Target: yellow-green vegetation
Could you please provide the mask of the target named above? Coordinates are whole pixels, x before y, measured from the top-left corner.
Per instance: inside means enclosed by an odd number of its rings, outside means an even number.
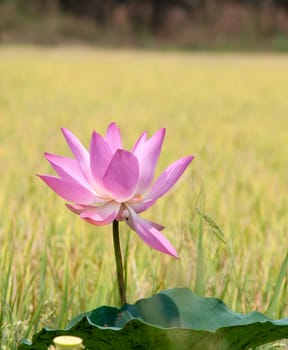
[[[288,207],[288,106],[287,98],[288,57],[272,55],[238,55],[153,53],[130,51],[104,51],[86,48],[38,48],[6,47],[0,49],[0,160],[1,179],[0,194],[0,318],[3,349],[12,349],[22,336],[29,337],[43,326],[63,327],[72,316],[104,304],[117,305],[118,301],[111,227],[96,227],[86,223],[66,209],[63,201],[36,177],[34,173],[52,173],[43,156],[44,151],[66,155],[70,153],[60,131],[61,126],[71,129],[87,147],[93,129],[103,133],[110,122],[115,121],[120,126],[125,144],[128,149],[143,130],[147,130],[150,135],[161,127],[167,127],[167,133],[158,167],[158,173],[173,161],[185,155],[194,154],[196,158],[176,188],[142,216],[164,224],[166,228],[164,232],[179,252],[180,261],[152,250],[124,225],[120,225],[123,253],[129,247],[127,262],[127,296],[130,303],[140,298],[150,296],[161,289],[186,286],[201,295],[212,295],[223,299],[233,310],[245,313],[255,309],[276,318],[288,317],[287,287]],[[197,209],[212,218],[223,231],[225,243],[219,238],[220,232],[199,215]]]

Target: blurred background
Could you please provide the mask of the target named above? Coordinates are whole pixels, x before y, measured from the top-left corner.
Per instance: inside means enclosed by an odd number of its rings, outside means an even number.
[[[230,49],[269,50],[288,51],[288,0],[282,0],[141,0],[82,0],[0,0],[0,43],[23,43],[50,44],[86,42],[101,45],[139,47],[156,47],[190,49]]]
[[[63,201],[37,179],[35,173],[53,173],[42,155],[46,151],[61,155],[72,156],[61,135],[60,127],[70,128],[88,148],[92,129],[103,135],[109,123],[114,121],[119,125],[125,148],[130,149],[139,135],[146,129],[149,136],[162,127],[167,127],[167,135],[157,169],[157,176],[176,159],[191,154],[196,158],[176,188],[142,216],[165,225],[165,235],[175,246],[181,259],[177,261],[152,250],[142,243],[136,234],[122,224],[122,246],[126,251],[127,298],[131,303],[164,289],[186,286],[199,295],[220,297],[232,310],[243,313],[257,310],[275,318],[286,318],[288,314],[288,252],[287,248],[288,178],[288,101],[287,97],[288,75],[288,23],[288,0],[226,0],[0,0],[0,300],[0,350],[15,350],[21,338],[29,338],[43,327],[65,327],[74,316],[100,305],[116,305],[118,296],[110,227],[95,227],[84,222],[67,210]],[[287,349],[287,342],[267,347],[262,349]]]

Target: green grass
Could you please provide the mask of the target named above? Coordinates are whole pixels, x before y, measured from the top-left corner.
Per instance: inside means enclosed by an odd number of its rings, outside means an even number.
[[[186,286],[200,294],[221,297],[234,311],[245,312],[258,310],[276,318],[288,317],[287,283],[288,183],[287,141],[288,119],[287,86],[288,78],[288,57],[275,55],[197,54],[150,53],[131,51],[102,51],[85,48],[49,48],[1,47],[0,52],[0,168],[1,177],[0,198],[0,297],[1,349],[13,349],[22,336],[29,337],[43,326],[63,327],[72,316],[104,304],[116,305],[118,298],[113,253],[111,228],[90,226],[66,209],[63,202],[36,177],[35,173],[52,173],[43,157],[43,151],[69,156],[69,151],[59,130],[62,126],[70,128],[87,146],[93,129],[103,133],[110,121],[116,121],[120,126],[126,147],[130,147],[142,131],[146,130],[151,134],[161,127],[167,127],[167,134],[158,167],[158,173],[174,160],[188,154],[195,154],[195,160],[176,189],[163,198],[143,216],[164,224],[166,235],[176,247],[181,258],[179,261],[154,251],[145,245],[125,225],[120,225],[123,252],[129,239],[129,255],[127,259],[127,297],[131,303],[142,297],[147,297],[161,289]],[[223,232],[225,244],[219,237],[220,231],[196,212],[196,208],[214,220]]]

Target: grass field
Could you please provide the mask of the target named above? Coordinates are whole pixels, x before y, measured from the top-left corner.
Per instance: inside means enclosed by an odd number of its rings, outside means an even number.
[[[245,313],[255,309],[277,318],[288,317],[288,240],[288,102],[287,98],[288,78],[288,57],[273,55],[200,54],[162,53],[127,51],[104,51],[85,48],[47,48],[1,47],[0,52],[0,160],[1,181],[0,192],[0,298],[1,349],[14,349],[17,342],[23,337],[29,337],[43,326],[62,327],[75,315],[104,304],[115,305],[118,301],[111,231],[111,227],[94,227],[82,221],[66,209],[63,200],[57,196],[34,175],[38,173],[52,173],[43,157],[43,151],[66,155],[70,154],[60,130],[63,125],[73,131],[87,146],[93,129],[103,133],[110,122],[115,121],[119,124],[126,147],[130,147],[144,129],[151,134],[163,126],[168,129],[158,167],[158,173],[173,161],[185,155],[194,154],[196,158],[176,188],[142,216],[166,225],[165,234],[177,249],[181,259],[178,261],[152,250],[141,242],[135,233],[120,224],[123,252],[129,242],[129,254],[127,258],[128,287],[127,296],[130,303],[142,297],[147,297],[161,289],[186,286],[201,295],[221,297],[233,310]],[[223,231],[225,244],[217,237],[218,232],[197,214],[197,209],[212,218]]]

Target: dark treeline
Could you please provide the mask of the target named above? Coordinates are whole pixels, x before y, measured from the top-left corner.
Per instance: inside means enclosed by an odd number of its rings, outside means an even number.
[[[288,0],[0,0],[0,41],[8,41],[21,39],[39,42],[53,42],[58,39],[77,38],[81,40],[100,41],[107,42],[111,41],[130,45],[146,43],[151,40],[157,43],[171,43],[181,47],[207,47],[221,45],[227,42],[253,47],[262,40],[263,46],[273,47],[273,40],[282,50],[282,46],[288,50]]]
[[[172,12],[172,17],[185,17],[193,20],[193,18],[212,18],[214,13],[216,17],[218,9],[231,5],[249,8],[255,11],[260,11],[264,8],[269,9],[279,8],[287,12],[288,8],[288,0],[80,0],[10,0],[16,2],[23,11],[31,10],[44,13],[51,11],[67,14],[71,14],[77,17],[86,17],[94,20],[101,25],[105,25],[116,17],[116,21],[129,21],[137,28],[142,23],[154,30],[161,29],[165,24],[165,20]],[[9,0],[0,0],[1,3]],[[270,15],[273,16],[273,10]]]

